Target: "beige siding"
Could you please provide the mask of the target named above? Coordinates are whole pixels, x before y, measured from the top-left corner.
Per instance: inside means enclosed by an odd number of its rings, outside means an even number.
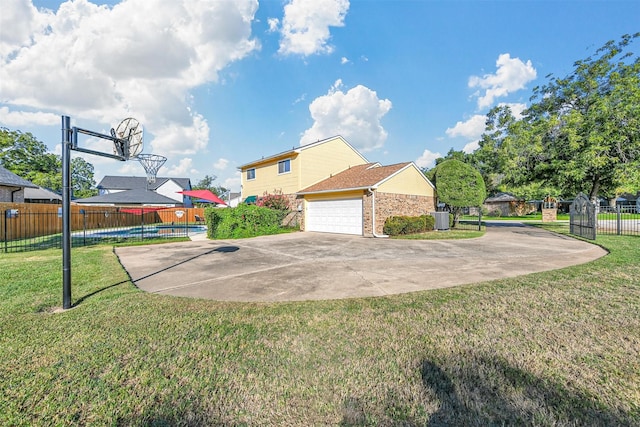
[[[302,172],[300,176],[300,190],[325,179],[329,178],[331,174],[336,174],[353,166],[367,163],[367,161],[341,138],[338,137],[319,145],[301,151],[299,158]]]
[[[254,195],[261,196],[265,193],[272,193],[276,190],[286,194],[293,194],[313,184],[349,168],[351,166],[368,163],[366,159],[362,156],[341,137],[336,137],[324,142],[304,148],[299,151],[281,155],[261,161],[254,162],[241,170],[242,198]],[[278,174],[278,162],[288,158],[291,160],[291,173]],[[255,179],[248,181],[246,177],[246,170],[254,167],[256,171]]]
[[[280,174],[278,172],[278,162],[286,159],[281,158],[275,159],[268,163],[262,164],[255,167],[256,172],[254,180],[246,181],[246,170],[242,170],[242,197],[245,198],[253,195],[258,196],[262,196],[265,192],[271,194],[275,191],[280,191],[284,194],[291,194],[297,192],[299,189],[300,162],[298,157],[288,157],[291,162],[291,172]]]
[[[377,189],[378,192],[424,196],[434,197],[435,193],[433,187],[416,167],[410,166],[381,184]]]

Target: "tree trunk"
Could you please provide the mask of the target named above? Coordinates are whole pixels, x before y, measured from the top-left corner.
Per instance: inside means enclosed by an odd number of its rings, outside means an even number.
[[[600,183],[599,179],[596,176],[592,182],[592,186],[589,195],[589,199],[595,204],[597,203],[598,191],[599,191]]]

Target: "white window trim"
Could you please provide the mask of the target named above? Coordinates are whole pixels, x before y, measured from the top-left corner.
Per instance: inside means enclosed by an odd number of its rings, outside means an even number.
[[[281,175],[291,173],[291,160],[290,158],[288,159],[284,159],[280,161],[279,160],[277,164],[278,170],[278,175]],[[285,162],[289,162],[289,169],[288,171],[280,172],[280,164]]]
[[[246,175],[246,179],[247,181],[251,181],[256,179],[256,170],[255,168],[251,168],[246,170],[247,174]],[[253,170],[253,178],[249,178],[249,171],[250,171]]]

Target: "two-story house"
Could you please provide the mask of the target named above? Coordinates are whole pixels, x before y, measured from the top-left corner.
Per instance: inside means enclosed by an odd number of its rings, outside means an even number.
[[[239,166],[242,174],[242,197],[245,202],[251,202],[264,195],[280,192],[288,198],[290,208],[298,212],[301,230],[375,236],[382,235],[384,222],[389,216],[408,215],[421,215],[435,210],[435,188],[414,163],[410,162],[387,166],[370,162],[340,135],[292,149]]]

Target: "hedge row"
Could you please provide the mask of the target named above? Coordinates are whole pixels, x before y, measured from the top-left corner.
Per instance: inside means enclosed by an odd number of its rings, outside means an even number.
[[[390,216],[385,222],[383,229],[384,234],[394,236],[392,235],[410,234],[419,233],[434,230],[435,218],[429,214],[416,217],[402,216]]]
[[[276,210],[258,206],[241,204],[234,208],[207,208],[205,211],[205,217],[208,228],[207,233],[209,239],[242,238],[253,237],[262,235],[275,234],[280,232],[282,220],[286,212]]]

